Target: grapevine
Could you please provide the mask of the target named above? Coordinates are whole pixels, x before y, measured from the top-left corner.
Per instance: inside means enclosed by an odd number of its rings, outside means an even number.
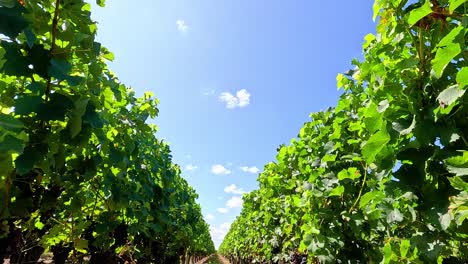
[[[353,60],[355,68],[337,77],[338,86],[343,92],[336,106],[327,110],[311,114],[311,121],[304,124],[297,138],[288,145],[280,147],[275,162],[268,163],[258,178],[260,188],[244,196],[244,206],[218,250],[234,263],[284,263],[305,256],[308,263],[461,263],[468,261],[468,98],[467,31],[468,21],[466,1],[448,0],[429,1],[377,0],[374,4],[374,18],[378,18],[376,34],[368,34],[363,45],[364,57],[363,61]]]
[[[175,263],[180,260],[185,262],[197,260],[214,252],[208,225],[203,219],[195,190],[182,178],[180,168],[173,163],[169,147],[165,142],[156,138],[157,126],[146,121],[158,115],[158,101],[150,91],[138,98],[132,89],[123,85],[107,67],[106,62],[113,59],[113,54],[95,40],[97,25],[91,18],[91,5],[82,0],[2,0],[0,4],[0,164],[0,260],[9,259],[11,263],[36,262],[44,252],[52,252],[55,263],[80,263],[87,259],[91,263]],[[104,7],[104,0],[96,0],[99,6]]]

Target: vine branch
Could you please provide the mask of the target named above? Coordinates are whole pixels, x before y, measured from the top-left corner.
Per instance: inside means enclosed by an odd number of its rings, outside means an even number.
[[[358,196],[352,206],[348,212],[349,213],[353,212],[352,211],[355,207],[359,201],[362,195],[362,192],[366,183],[367,176],[367,172],[368,168],[367,164],[366,164],[364,172],[364,178],[361,187],[359,191]]]
[[[51,46],[51,54],[53,54],[56,47],[56,36],[57,28],[59,13],[59,8],[60,0],[56,0],[55,2],[55,6],[54,15],[52,23]],[[49,97],[51,90],[51,84],[52,78],[50,75],[47,80],[47,85],[45,93],[45,102],[49,101]]]

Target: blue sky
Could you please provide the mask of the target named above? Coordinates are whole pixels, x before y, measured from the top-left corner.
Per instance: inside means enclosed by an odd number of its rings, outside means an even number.
[[[277,147],[288,142],[297,135],[304,122],[309,121],[309,114],[335,105],[340,92],[336,88],[336,75],[347,70],[353,58],[362,56],[361,46],[365,35],[374,32],[375,25],[372,19],[372,1],[343,1],[335,0],[321,1],[239,0],[233,1],[207,0],[193,1],[185,0],[163,1],[150,0],[130,1],[108,0],[104,9],[93,6],[93,17],[98,23],[98,41],[115,53],[116,60],[109,65],[122,82],[134,88],[140,96],[146,90],[153,91],[160,100],[160,116],[152,121],[159,126],[157,137],[166,139],[170,144],[175,162],[183,168],[183,175],[197,191],[204,215],[210,225],[214,242],[217,246],[241,209],[241,195],[258,187],[256,176],[266,163],[274,161]]]

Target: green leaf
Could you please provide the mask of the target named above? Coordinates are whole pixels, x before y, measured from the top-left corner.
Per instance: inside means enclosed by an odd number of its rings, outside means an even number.
[[[389,136],[386,132],[382,131],[378,131],[378,132],[372,135],[362,147],[362,154],[367,163],[371,163],[375,161],[375,158],[377,154],[381,151],[390,140]]]
[[[103,58],[108,59],[106,60],[113,61],[115,59],[114,54],[111,52],[107,52],[103,54],[102,53]]]
[[[374,1],[373,8],[373,20],[375,23],[375,20],[377,17],[381,9],[380,2],[376,1]]]
[[[42,159],[44,152],[39,149],[40,148],[27,146],[24,150],[22,154],[15,160],[15,164],[17,172],[21,175],[22,175],[30,171],[34,166],[37,163]]]
[[[30,28],[26,28],[24,31],[26,37],[26,41],[29,47],[32,48],[36,40],[36,36],[32,31]]]
[[[67,76],[66,79],[67,83],[71,86],[77,86],[81,84],[85,79],[83,77],[79,76]]]
[[[345,99],[343,98],[339,100],[337,105],[335,109],[336,112],[339,112],[345,109],[349,109],[350,103],[348,99]]]
[[[87,253],[88,245],[88,241],[84,239],[79,238],[74,241],[75,243],[74,245],[76,250],[81,253]]]
[[[24,141],[21,140],[13,136],[9,135],[7,135],[1,143],[0,141],[0,152],[3,153],[7,153],[11,151],[18,153],[22,153],[24,146]]]
[[[384,199],[384,194],[380,191],[372,191],[364,194],[360,199],[359,204],[359,208],[363,209],[368,206],[371,201],[375,200],[375,202],[379,202],[383,197]]]
[[[336,78],[337,84],[337,88],[339,89],[343,87],[348,83],[348,79],[342,74],[338,74]]]
[[[441,108],[445,108],[450,106],[455,102],[461,97],[463,96],[466,90],[464,89],[459,89],[458,85],[454,85],[449,87],[444,90],[438,95],[437,99]]]
[[[37,229],[42,230],[45,225],[41,222],[39,218],[38,217],[35,221],[34,225]]]
[[[370,133],[374,133],[375,132],[381,128],[383,122],[383,118],[382,114],[378,111],[378,106],[373,103],[371,103],[367,108],[366,106],[366,110],[364,114],[364,122],[366,127]]]
[[[383,262],[386,264],[390,263],[393,258],[395,257],[395,253],[393,252],[392,247],[390,242],[387,242],[383,248],[384,256]]]
[[[45,84],[38,82],[33,82],[26,86],[26,88],[32,92],[32,93],[37,94],[43,94],[45,90]]]
[[[405,239],[400,242],[400,253],[401,257],[406,257],[407,254],[410,247],[410,241],[406,239]]]
[[[468,175],[468,151],[463,151],[463,152],[462,156],[454,156],[449,158],[445,160],[445,164],[449,172],[456,175],[457,176],[461,176]]]
[[[43,101],[41,97],[42,96],[21,96],[16,100],[15,105],[15,113],[19,115],[28,115],[31,113],[36,113],[40,110],[43,105]]]
[[[12,8],[19,2],[16,0],[0,0],[0,7],[3,7]]]
[[[71,138],[73,138],[77,135],[78,135],[82,128],[82,118],[86,111],[86,109],[89,99],[87,98],[82,98],[76,101],[75,102],[75,107],[71,114],[71,115],[69,123],[70,134]]]
[[[104,7],[105,5],[105,0],[96,0],[96,4],[100,6],[100,7]]]
[[[330,197],[333,196],[341,196],[344,192],[345,189],[344,186],[340,185],[331,190],[328,196]]]
[[[439,217],[439,221],[442,228],[442,230],[446,230],[450,225],[452,218],[450,214],[448,213],[446,214],[444,214]]]
[[[457,141],[461,138],[460,133],[460,131],[448,128],[441,128],[439,131],[440,135],[440,139],[441,143],[445,146],[447,146]]]
[[[458,190],[463,191],[464,191],[468,192],[468,183],[466,182],[460,177],[454,176],[456,177],[448,177],[448,179],[453,187]]]
[[[4,58],[3,60],[5,53],[6,55],[6,51],[0,46],[0,69],[2,69],[4,64],[5,64],[6,60]]]
[[[341,170],[338,174],[337,177],[339,180],[349,179],[353,180],[361,177],[361,174],[358,169],[354,167],[349,167],[351,168]]]
[[[29,59],[23,55],[19,45],[1,40],[0,44],[3,49],[5,53],[3,57],[4,61],[2,66],[2,70],[5,74],[9,75],[22,76],[29,76],[32,71],[27,67],[30,63]],[[1,14],[0,19],[1,21]]]
[[[408,123],[410,122],[406,122],[406,120],[396,122],[392,122],[392,128],[398,132],[401,134],[399,135],[407,135],[411,133],[415,127],[416,125],[416,118],[414,115],[412,121],[409,125]]]
[[[395,222],[399,222],[403,221],[404,218],[403,215],[398,209],[395,208],[387,214],[387,222],[391,224]]]
[[[66,115],[74,106],[73,101],[67,96],[56,92],[51,94],[49,102],[42,107],[38,112],[37,117],[41,120],[46,120],[44,121],[53,120],[65,120]]]
[[[50,60],[50,66],[48,69],[48,74],[51,76],[56,78],[60,80],[64,80],[67,79],[69,73],[72,67],[70,63],[68,61],[64,60],[59,60],[54,58]]]
[[[381,113],[385,111],[389,106],[389,102],[388,99],[386,99],[381,101],[380,101],[378,105],[378,112]]]
[[[23,123],[19,120],[14,118],[13,116],[2,114],[0,112],[0,128],[15,131],[17,131],[23,128],[24,127]]]
[[[11,2],[3,0],[4,8],[0,3],[0,31],[2,34],[14,39],[28,26],[28,22],[26,20],[23,16],[23,12],[26,11],[24,7],[18,4],[14,4],[13,7]]]
[[[433,12],[431,6],[430,1],[426,0],[424,4],[421,6],[411,11],[409,14],[407,21],[410,26],[412,26],[418,22],[420,20]]]
[[[310,235],[316,235],[320,234],[320,230],[316,228],[313,226],[307,226],[306,231],[306,236],[305,240],[307,241],[308,239],[309,241],[313,240],[313,237],[315,237]]]
[[[457,73],[456,80],[457,82],[461,88],[466,88],[464,87],[468,85],[468,67],[464,67]]]
[[[452,60],[462,51],[462,45],[464,45],[464,36],[466,31],[463,26],[459,26],[454,29],[443,38],[437,45],[437,49],[435,57],[431,62],[433,67],[434,72],[437,78],[441,77],[443,72],[447,65]]]
[[[450,13],[453,13],[457,7],[458,8],[461,5],[467,1],[468,0],[449,0],[449,9]]]

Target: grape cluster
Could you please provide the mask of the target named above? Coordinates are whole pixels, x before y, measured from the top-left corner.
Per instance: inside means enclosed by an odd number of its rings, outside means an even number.
[[[307,255],[303,254],[299,254],[298,252],[293,252],[290,256],[291,263],[294,264],[307,264]]]

